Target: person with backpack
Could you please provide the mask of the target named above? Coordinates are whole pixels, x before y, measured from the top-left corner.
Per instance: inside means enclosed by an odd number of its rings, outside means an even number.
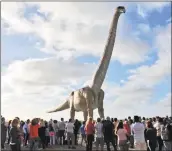
[[[163,141],[164,146],[164,150],[167,151],[168,151],[172,150],[172,124],[171,126],[168,122],[167,124],[165,120],[164,123],[162,127],[161,128],[161,137]]]

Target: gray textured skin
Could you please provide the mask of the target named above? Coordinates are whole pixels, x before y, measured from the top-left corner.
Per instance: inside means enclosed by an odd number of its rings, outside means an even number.
[[[125,9],[123,6],[119,6],[116,10],[114,15],[110,30],[108,39],[104,51],[103,56],[100,61],[98,68],[96,71],[94,76],[93,77],[92,83],[91,85],[72,92],[69,97],[64,103],[54,110],[49,111],[48,113],[56,112],[71,108],[70,109],[70,118],[73,119],[74,119],[75,115],[75,111],[76,112],[82,111],[84,116],[84,120],[87,120],[87,117],[93,117],[93,110],[97,108],[98,108],[98,110],[100,118],[104,118],[104,111],[103,104],[104,96],[104,92],[101,88],[107,72],[112,54],[114,46],[116,34],[117,26],[118,21],[120,14],[125,13]]]

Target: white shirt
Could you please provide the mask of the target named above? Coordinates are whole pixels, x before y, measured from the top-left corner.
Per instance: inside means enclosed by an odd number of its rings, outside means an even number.
[[[66,125],[64,121],[60,121],[62,122],[58,122],[58,126],[59,130],[65,130],[65,125]]]
[[[103,133],[102,128],[103,130],[103,124],[99,122],[95,124],[95,127],[96,133],[95,133],[97,138],[102,138],[103,137]]]
[[[157,131],[157,136],[161,136],[161,131],[162,125],[158,122],[157,121],[154,125],[154,129],[155,127]]]
[[[26,128],[28,133],[29,133],[29,126],[26,122],[23,127],[23,132],[26,133]]]
[[[74,124],[70,122],[66,124],[66,132],[71,133],[75,132],[74,131]]]
[[[131,128],[132,128],[132,130],[134,138],[134,142],[137,142],[135,143],[140,142],[142,143],[143,142],[144,144],[145,140],[144,135],[144,131],[145,129],[143,124],[138,122],[139,123],[134,123]]]
[[[59,126],[58,128],[58,123],[54,123],[53,126],[55,132],[58,132]]]

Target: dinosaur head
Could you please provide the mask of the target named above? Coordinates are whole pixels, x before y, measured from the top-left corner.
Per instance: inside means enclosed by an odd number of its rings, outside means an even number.
[[[118,6],[116,10],[119,14],[127,12],[126,11],[126,10],[124,6]]]

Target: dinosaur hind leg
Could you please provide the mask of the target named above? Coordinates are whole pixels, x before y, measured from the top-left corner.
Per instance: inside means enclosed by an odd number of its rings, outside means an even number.
[[[72,120],[73,121],[74,121],[75,115],[74,103],[73,105],[74,101],[74,92],[71,93],[70,104],[70,117]]]

